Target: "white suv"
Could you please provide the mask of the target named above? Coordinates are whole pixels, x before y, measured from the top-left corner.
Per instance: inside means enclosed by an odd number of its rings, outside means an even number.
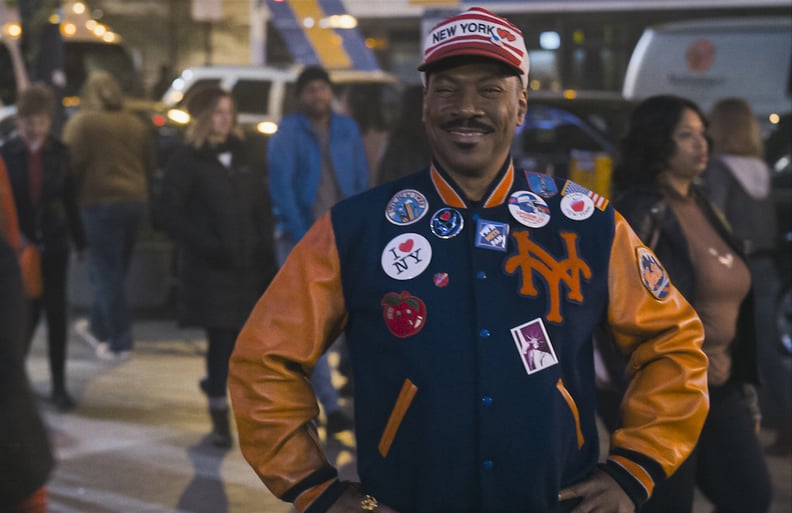
[[[217,85],[231,92],[237,105],[239,123],[244,126],[251,127],[266,135],[277,131],[277,125],[283,116],[296,109],[295,84],[301,68],[280,68],[260,66],[209,66],[187,68],[173,82],[162,98],[169,120],[179,124],[187,124],[189,117],[184,108],[185,99],[197,88],[208,85]],[[342,69],[329,69],[329,74],[333,83],[339,110],[344,111],[344,97],[358,85],[374,85],[378,88],[386,119],[392,119],[398,106],[400,86],[396,76],[382,71],[366,71]]]

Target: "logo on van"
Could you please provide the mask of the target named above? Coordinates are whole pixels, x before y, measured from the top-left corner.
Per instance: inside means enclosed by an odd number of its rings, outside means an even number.
[[[715,45],[710,41],[706,39],[698,39],[689,46],[686,53],[686,58],[688,70],[694,72],[705,72],[714,64],[716,50]]]

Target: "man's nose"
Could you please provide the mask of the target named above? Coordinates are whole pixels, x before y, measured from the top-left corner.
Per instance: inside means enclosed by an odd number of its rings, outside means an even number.
[[[459,93],[457,108],[460,113],[467,116],[481,114],[481,110],[479,102],[480,98],[475,88],[462,88]]]

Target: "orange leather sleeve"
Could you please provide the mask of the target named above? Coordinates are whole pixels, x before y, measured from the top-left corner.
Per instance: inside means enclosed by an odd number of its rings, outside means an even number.
[[[13,194],[5,165],[1,157],[0,160],[0,236],[4,237],[7,241],[14,249],[18,250],[21,244],[16,207]]]
[[[319,220],[295,247],[289,257],[255,307],[238,338],[230,361],[229,388],[243,455],[272,493],[279,497],[317,472],[330,466],[311,420],[318,415],[318,405],[309,380],[310,372],[318,359],[343,328],[347,318],[340,280],[340,266],[329,213]],[[328,485],[325,481],[314,486],[322,487]]]
[[[608,320],[616,342],[625,354],[630,355],[627,372],[632,379],[622,403],[622,428],[613,433],[611,447],[639,452],[651,458],[661,465],[667,477],[681,464],[695,446],[709,408],[706,370],[707,358],[701,349],[704,336],[703,327],[695,311],[676,288],[671,285],[668,295],[662,299],[656,299],[642,283],[635,251],[643,245],[622,216],[616,212],[615,238],[610,263]]]

